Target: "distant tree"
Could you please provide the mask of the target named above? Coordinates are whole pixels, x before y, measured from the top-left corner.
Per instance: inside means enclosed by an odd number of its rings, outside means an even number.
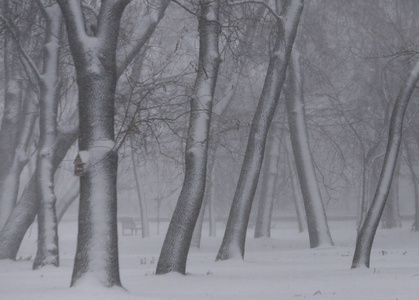
[[[216,0],[200,0],[199,25],[200,40],[198,70],[192,97],[190,102],[191,106],[188,133],[185,152],[185,176],[183,186],[164,241],[155,274],[162,274],[173,272],[185,274],[186,262],[194,229],[201,207],[205,189],[206,177],[208,142],[214,93],[220,61],[218,46],[220,29],[219,16],[220,1]]]
[[[419,62],[417,62],[408,75],[396,99],[391,117],[389,133],[385,157],[378,184],[372,203],[361,229],[358,234],[355,251],[352,263],[352,268],[369,267],[371,250],[375,235],[390,189],[394,171],[399,153],[401,142],[404,116],[411,96],[419,79]]]
[[[274,45],[270,56],[268,69],[263,88],[252,122],[245,154],[239,179],[235,192],[222,244],[217,255],[216,260],[225,260],[233,257],[239,255],[244,258],[246,234],[250,215],[251,208],[259,178],[268,131],[274,115],[284,81],[286,76],[286,72],[303,7],[303,0],[291,0],[282,8],[282,1],[276,1],[277,5],[276,10],[269,9],[276,19],[276,33]]]

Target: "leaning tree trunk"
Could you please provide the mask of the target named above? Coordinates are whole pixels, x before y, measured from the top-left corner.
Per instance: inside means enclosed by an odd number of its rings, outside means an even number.
[[[116,191],[118,156],[115,148],[114,135],[114,114],[115,92],[117,80],[116,51],[121,18],[126,6],[130,0],[116,0],[102,1],[97,24],[97,34],[92,37],[87,35],[81,7],[81,3],[72,4],[68,1],[60,0],[58,2],[62,10],[67,30],[71,52],[75,64],[77,81],[79,92],[79,150],[85,153],[88,158],[84,172],[80,179],[80,195],[78,239],[71,286],[76,285],[83,277],[92,276],[104,286],[121,286],[119,271],[117,234],[117,198]]]
[[[261,198],[259,199],[257,216],[256,220],[254,236],[255,238],[266,237],[270,237],[271,221],[275,192],[276,183],[278,178],[278,166],[279,160],[280,142],[278,137],[276,137],[277,131],[277,126],[273,126],[272,130],[271,139],[268,143],[268,148],[267,159],[264,167],[266,168],[261,188]]]
[[[22,106],[22,110],[23,114],[19,126],[19,134],[11,166],[8,173],[4,179],[4,183],[1,195],[1,201],[12,204],[10,207],[14,209],[17,202],[20,182],[20,176],[24,168],[27,164],[29,160],[28,149],[33,133],[34,126],[38,115],[38,109],[32,96],[31,87],[27,87],[24,96],[24,102]]]
[[[405,138],[404,143],[405,147],[407,156],[407,165],[410,171],[411,175],[410,177],[414,188],[414,202],[415,208],[414,221],[412,226],[412,230],[418,232],[419,230],[419,195],[418,180],[414,167],[414,161],[412,153],[412,150],[409,144]]]
[[[46,31],[47,35],[44,48],[43,74],[39,77],[40,85],[40,114],[39,123],[40,137],[39,141],[35,175],[36,181],[36,194],[38,205],[38,242],[37,253],[33,265],[33,269],[38,269],[46,265],[50,265],[59,266],[59,255],[57,221],[55,206],[56,198],[54,190],[54,183],[53,156],[57,133],[57,116],[60,86],[59,69],[59,48],[62,23],[62,16],[58,4],[41,8],[46,19],[47,27]]]
[[[294,157],[305,207],[310,244],[310,248],[314,248],[323,245],[334,245],[330,234],[325,211],[316,177],[313,161],[308,140],[305,117],[305,108],[303,92],[303,88],[302,71],[299,65],[299,54],[295,52],[291,61],[288,76],[288,83],[286,91],[286,103],[291,141]]]
[[[277,20],[278,31],[273,51],[270,59],[267,73],[262,91],[251,126],[247,147],[238,183],[235,191],[226,229],[221,246],[217,255],[216,260],[226,260],[238,255],[244,258],[246,233],[249,221],[250,213],[259,178],[260,171],[263,159],[266,140],[269,128],[273,118],[285,77],[290,55],[296,34],[300,16],[303,8],[303,0],[293,0],[286,9],[282,11],[282,17]]]
[[[399,189],[400,163],[398,158],[398,162],[393,173],[393,177],[389,193],[383,212],[381,220],[381,227],[385,229],[398,228],[402,227],[401,222],[399,203]]]
[[[371,250],[375,235],[387,198],[389,192],[401,142],[404,116],[408,104],[416,84],[419,78],[419,62],[417,62],[407,77],[406,82],[401,89],[396,100],[393,110],[390,122],[389,137],[384,160],[377,188],[369,211],[362,227],[358,234],[355,251],[352,263],[352,268],[369,267]]]
[[[200,45],[198,71],[194,88],[194,95],[191,100],[191,108],[188,135],[185,152],[185,177],[182,189],[166,235],[157,266],[156,274],[164,274],[170,272],[185,274],[186,262],[194,228],[201,208],[205,188],[208,141],[212,108],[212,104],[220,60],[218,48],[219,36],[219,0],[200,0],[201,11],[199,19]]]
[[[16,69],[17,59],[15,56],[16,48],[12,45],[13,42],[6,31],[4,39],[4,72],[5,78],[4,101],[4,106],[0,132],[0,190],[4,192],[7,187],[6,179],[10,173],[14,156],[19,129],[19,121],[21,112],[22,86],[22,78]],[[2,228],[14,207],[16,202],[13,198],[7,197],[10,194],[2,193],[0,195],[0,229]],[[7,5],[5,5],[5,9],[7,9]]]
[[[26,232],[33,222],[38,211],[38,204],[36,194],[36,179],[34,174],[27,184],[15,208],[14,208],[5,225],[0,232],[0,259],[15,259],[20,246]],[[77,139],[78,133],[78,118],[71,118],[69,123],[67,123],[60,127],[58,131],[56,146],[54,150],[53,170],[54,174],[55,172],[67,153],[67,152]]]
[[[234,50],[237,54],[237,58],[233,59],[234,66],[229,67],[229,73],[226,77],[230,79],[228,83],[224,86],[223,94],[224,96],[214,105],[213,114],[217,116],[223,117],[234,99],[244,67],[247,61],[247,56],[244,55],[247,47],[254,38],[257,22],[257,21],[264,12],[263,7],[256,12],[256,15],[250,23],[245,28],[243,36],[237,44]],[[214,237],[216,234],[214,186],[213,180],[210,180],[205,192],[204,199],[205,206],[203,204],[194,232],[192,242],[193,246],[199,247],[200,243],[205,210],[206,206],[208,206],[209,214],[210,236]],[[208,152],[207,180],[214,176],[213,169],[215,162],[215,156],[220,142],[218,136],[216,135],[210,137],[210,144]]]

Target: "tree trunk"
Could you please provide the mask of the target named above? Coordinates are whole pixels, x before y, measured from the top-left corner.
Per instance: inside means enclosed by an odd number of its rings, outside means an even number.
[[[212,104],[220,60],[218,49],[219,35],[220,28],[218,19],[219,13],[219,0],[200,0],[201,13],[199,20],[200,43],[198,72],[194,88],[194,96],[191,100],[191,108],[189,129],[185,153],[185,177],[183,186],[162,248],[157,267],[156,274],[164,274],[170,272],[185,274],[186,262],[193,232],[201,207],[205,189],[208,142],[210,123],[212,111]]]
[[[212,195],[210,190],[213,188],[212,183],[213,170],[215,162],[215,157],[217,149],[217,144],[214,143],[214,140],[212,140],[208,151],[208,155],[206,175],[206,186],[204,194],[203,203],[195,226],[191,243],[191,246],[195,247],[200,248],[200,244],[201,240],[203,223],[204,219],[205,210],[207,206],[211,209],[210,205],[215,205],[211,201],[215,199],[211,199]],[[214,221],[215,220],[210,220],[210,223]],[[211,147],[212,144],[215,147]],[[211,225],[210,228],[211,231]]]
[[[75,64],[77,81],[79,92],[79,150],[84,151],[88,159],[83,173],[80,179],[80,197],[77,247],[72,278],[71,286],[76,285],[84,276],[92,276],[104,286],[121,286],[119,271],[117,234],[117,195],[116,191],[118,156],[115,148],[114,135],[114,107],[117,78],[116,51],[121,18],[127,4],[130,0],[116,0],[102,1],[97,24],[97,34],[93,37],[88,36],[85,30],[84,19],[80,3],[70,5],[69,1],[59,0],[58,2],[62,10],[67,30],[71,53]]]
[[[419,63],[418,61],[410,72],[405,82],[399,93],[394,106],[390,122],[389,136],[384,161],[381,172],[378,185],[369,211],[362,227],[358,234],[355,251],[352,264],[352,268],[358,268],[364,266],[369,268],[371,250],[376,231],[384,208],[390,188],[394,171],[396,165],[400,147],[402,134],[403,122],[406,109],[412,93],[419,78]]]
[[[256,190],[264,154],[265,145],[269,127],[272,121],[286,74],[286,72],[300,17],[303,7],[303,0],[295,0],[290,2],[289,7],[282,12],[283,18],[277,20],[278,30],[274,48],[270,59],[267,73],[262,91],[251,126],[247,147],[238,183],[235,192],[222,244],[217,255],[216,260],[225,260],[240,255],[243,260],[244,256],[246,235],[252,204]]]
[[[278,137],[274,136],[278,133],[276,126],[273,127],[271,138],[268,142],[268,148],[267,157],[265,165],[265,174],[261,189],[261,198],[259,199],[257,215],[254,236],[255,238],[266,237],[270,237],[271,219],[272,213],[275,194],[275,188],[278,177],[278,170],[280,142]]]
[[[209,187],[208,209],[209,213],[209,236],[212,237],[216,237],[216,221],[215,200],[215,174],[214,167],[213,167],[210,178]]]
[[[36,179],[34,174],[29,181],[24,190],[15,208],[14,208],[5,225],[0,232],[0,259],[15,259],[20,246],[26,232],[33,222],[38,211],[38,204],[36,196]],[[71,118],[69,123],[63,124],[58,131],[53,163],[53,172],[55,172],[69,149],[78,137],[78,118]]]
[[[362,227],[362,225],[365,219],[368,209],[368,200],[367,196],[368,188],[368,179],[367,175],[368,169],[366,163],[365,158],[363,158],[363,162],[362,177],[361,182],[362,180],[362,187],[360,200],[359,204],[358,215],[358,219],[357,230],[359,231]]]
[[[55,206],[56,198],[54,190],[53,149],[55,147],[57,131],[57,115],[60,89],[59,66],[59,54],[62,19],[61,12],[58,5],[56,4],[42,9],[45,16],[47,25],[47,34],[44,49],[43,73],[40,78],[40,112],[39,125],[40,135],[35,175],[36,181],[36,194],[38,205],[38,242],[37,253],[33,265],[33,269],[38,269],[46,265],[50,265],[59,266],[59,255],[57,221]]]
[[[141,193],[140,180],[140,173],[138,163],[135,158],[135,152],[136,154],[133,144],[133,136],[131,135],[130,137],[131,155],[133,166],[134,175],[136,183],[138,199],[139,199],[140,212],[141,216],[142,234],[142,238],[146,238],[150,236],[148,219],[147,206],[146,200],[142,197]]]
[[[294,52],[290,65],[286,93],[286,103],[290,133],[292,147],[303,198],[307,219],[307,225],[310,242],[310,247],[313,248],[324,245],[334,245],[330,234],[325,211],[316,177],[313,161],[308,140],[305,117],[305,108],[303,90],[303,82],[302,71],[299,65],[299,54]]]
[[[4,179],[4,183],[0,201],[11,204],[10,207],[14,208],[17,202],[20,180],[20,176],[29,159],[27,151],[32,136],[35,123],[38,113],[38,108],[36,107],[34,99],[32,99],[31,88],[27,87],[25,92],[24,101],[22,108],[23,115],[20,122],[19,127],[20,128],[18,138],[15,149],[11,167],[10,166],[9,172]]]
[[[193,247],[200,248],[200,247],[202,232],[203,223],[205,211],[206,208],[209,195],[208,187],[209,183],[207,179],[206,185],[207,183],[207,188],[205,189],[203,201],[194,229],[191,241],[191,247]]]
[[[407,165],[411,173],[411,176],[410,176],[414,190],[414,201],[415,207],[414,222],[412,226],[412,230],[418,232],[419,230],[419,196],[418,181],[415,170],[414,169],[414,162],[412,154],[412,150],[409,144],[405,138],[404,143],[405,147],[407,156]]]
[[[22,90],[22,80],[20,75],[16,69],[18,59],[15,57],[16,49],[13,45],[13,42],[6,31],[4,41],[4,72],[5,78],[4,101],[4,107],[0,133],[0,162],[0,190],[5,192],[8,187],[6,180],[11,171],[16,145],[17,138],[19,135],[19,121],[21,113]],[[2,228],[14,207],[16,203],[16,199],[9,197],[9,193],[0,193],[0,228]],[[5,2],[5,13],[7,13],[8,6]]]
[[[304,204],[302,198],[303,197],[300,197],[301,190],[297,188],[298,182],[298,175],[297,175],[293,172],[292,163],[292,159],[290,154],[288,150],[288,142],[286,148],[287,165],[289,170],[289,174],[292,191],[292,194],[294,198],[294,203],[296,211],[297,219],[299,230],[300,233],[304,231],[304,224],[306,223],[305,214]]]
[[[400,161],[396,165],[389,193],[383,212],[381,224],[382,228],[388,229],[395,228],[401,228],[401,220],[399,206],[399,187],[400,165]]]

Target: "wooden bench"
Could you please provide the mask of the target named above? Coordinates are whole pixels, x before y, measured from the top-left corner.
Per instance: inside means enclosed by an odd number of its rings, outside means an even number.
[[[139,219],[130,217],[121,217],[120,219],[122,227],[122,235],[134,235],[134,232],[136,236],[139,229],[140,231],[141,229],[141,224],[139,221]],[[130,234],[126,234],[126,230],[130,230]]]

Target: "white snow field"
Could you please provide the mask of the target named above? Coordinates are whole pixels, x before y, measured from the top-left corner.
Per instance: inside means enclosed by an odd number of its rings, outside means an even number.
[[[217,239],[207,237],[208,228],[204,226],[203,241],[200,249],[191,249],[189,256],[186,276],[172,274],[156,276],[154,272],[164,235],[156,236],[156,223],[151,223],[151,238],[143,239],[139,236],[119,236],[120,270],[122,282],[126,290],[118,288],[105,288],[88,279],[77,287],[69,288],[76,243],[77,221],[65,220],[59,225],[61,266],[59,268],[49,267],[36,271],[32,271],[32,261],[24,260],[34,256],[36,249],[36,226],[25,237],[19,255],[22,259],[18,261],[0,261],[0,300],[33,300],[97,299],[101,300],[138,299],[269,299],[284,300],[288,299],[389,300],[410,300],[419,299],[419,233],[410,232],[411,222],[404,222],[402,229],[378,230],[373,249],[370,269],[350,270],[356,235],[355,221],[332,221],[328,223],[336,246],[318,249],[308,249],[308,233],[298,233],[296,223],[287,221],[275,223],[272,231],[273,239],[252,239],[253,230],[249,230],[245,259],[221,262],[214,262],[216,254],[221,243],[223,224],[219,223]],[[164,233],[168,224],[164,223],[160,232]]]

